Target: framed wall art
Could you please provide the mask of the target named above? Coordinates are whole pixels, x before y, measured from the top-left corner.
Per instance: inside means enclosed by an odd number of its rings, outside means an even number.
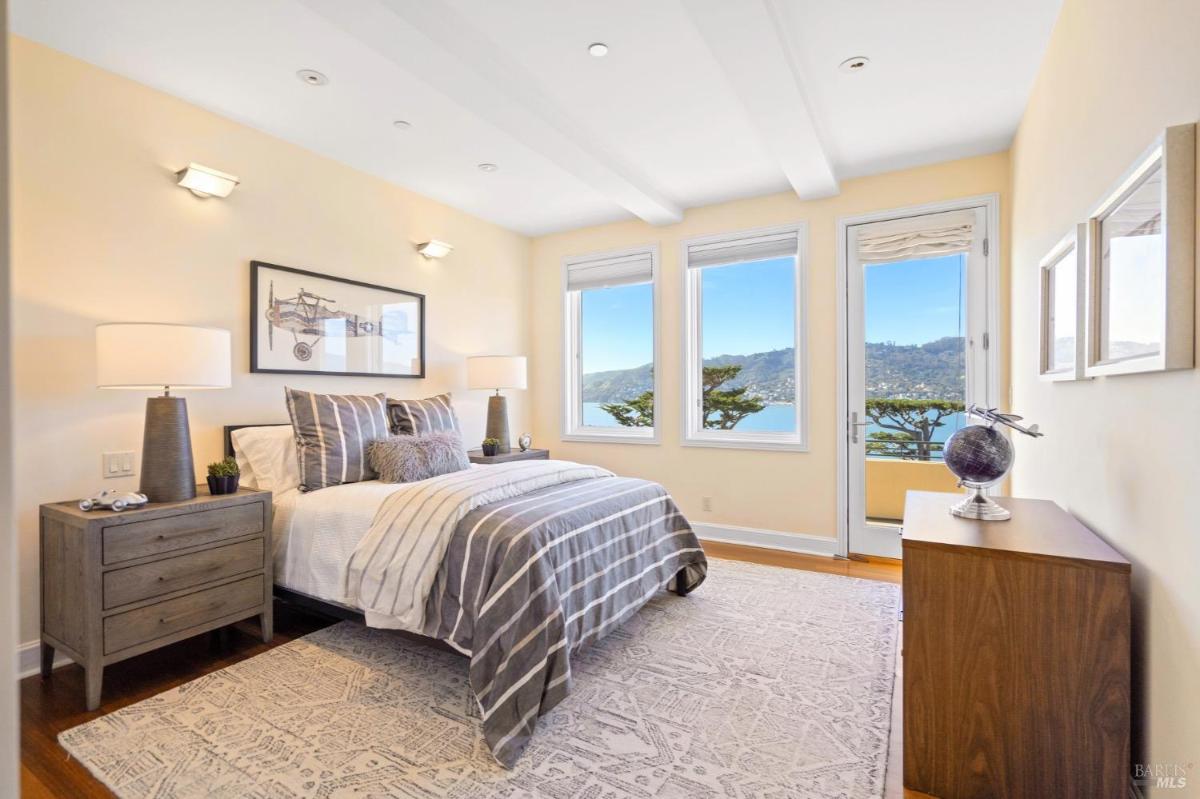
[[[253,260],[251,264],[250,311],[251,372],[421,378],[425,376],[425,342],[424,295]]]
[[[1086,352],[1086,324],[1087,224],[1079,224],[1048,253],[1039,264],[1040,304],[1040,345],[1039,374],[1044,380],[1056,381],[1084,379]]]
[[[1182,369],[1193,367],[1196,194],[1196,125],[1188,124],[1168,128],[1138,160],[1092,214],[1088,222],[1087,341],[1085,375],[1094,376]]]

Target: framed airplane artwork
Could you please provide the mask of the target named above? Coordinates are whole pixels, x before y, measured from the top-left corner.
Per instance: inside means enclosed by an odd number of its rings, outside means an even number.
[[[250,372],[423,378],[425,374],[425,344],[424,295],[258,261],[251,261]]]

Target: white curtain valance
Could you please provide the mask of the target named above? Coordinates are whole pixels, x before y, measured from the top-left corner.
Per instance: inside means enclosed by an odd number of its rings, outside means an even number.
[[[704,244],[688,244],[687,267],[692,268],[715,266],[785,257],[795,257],[798,253],[798,235],[796,230],[775,233],[749,236],[740,238],[726,239]]]
[[[975,215],[973,209],[865,225],[857,230],[857,250],[860,263],[878,263],[922,257],[934,257],[969,252],[974,239]]]
[[[567,262],[567,291],[574,291],[653,282],[653,260],[651,252],[640,252],[625,255],[587,259]]]

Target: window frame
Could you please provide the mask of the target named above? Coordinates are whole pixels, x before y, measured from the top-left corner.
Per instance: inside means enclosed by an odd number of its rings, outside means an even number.
[[[661,262],[659,245],[655,243],[635,247],[564,257],[561,266],[561,291],[563,303],[563,350],[561,440],[569,442],[659,444],[662,421],[660,310],[661,306]],[[582,388],[581,349],[582,341],[581,290],[568,290],[568,271],[571,266],[596,261],[649,255],[653,277],[650,282],[652,293],[652,363],[654,402],[654,426],[650,428],[608,428],[587,426],[582,423]]]
[[[1086,224],[1079,224],[1058,242],[1039,264],[1039,292],[1040,312],[1039,335],[1039,378],[1048,381],[1068,381],[1089,379],[1084,374],[1086,355],[1086,321],[1087,313],[1086,280],[1088,256],[1088,233]],[[1060,268],[1073,270],[1076,294],[1075,301],[1075,346],[1074,365],[1070,368],[1054,368],[1053,359],[1055,343],[1054,332],[1054,271]]]
[[[808,320],[808,224],[798,220],[790,224],[688,238],[680,242],[679,266],[681,274],[683,339],[682,343],[681,442],[682,446],[802,452],[809,451],[809,360],[807,334]],[[689,250],[692,246],[726,242],[793,232],[798,240],[795,260],[794,381],[795,433],[763,433],[708,430],[702,427],[702,390],[701,386],[703,301],[701,283],[702,269],[719,267],[689,267]]]

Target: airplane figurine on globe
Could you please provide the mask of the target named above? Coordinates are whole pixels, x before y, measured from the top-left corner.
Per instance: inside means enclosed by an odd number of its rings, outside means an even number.
[[[984,420],[986,424],[968,425],[957,431],[946,441],[943,452],[944,463],[959,480],[958,485],[969,489],[968,496],[950,508],[950,514],[966,518],[993,521],[1008,520],[1012,513],[984,495],[984,490],[1002,481],[1012,468],[1014,457],[1012,445],[1006,435],[995,427],[999,424],[1032,437],[1042,437],[1036,424],[1026,427],[1017,424],[1022,417],[972,405],[967,408],[967,414]]]

